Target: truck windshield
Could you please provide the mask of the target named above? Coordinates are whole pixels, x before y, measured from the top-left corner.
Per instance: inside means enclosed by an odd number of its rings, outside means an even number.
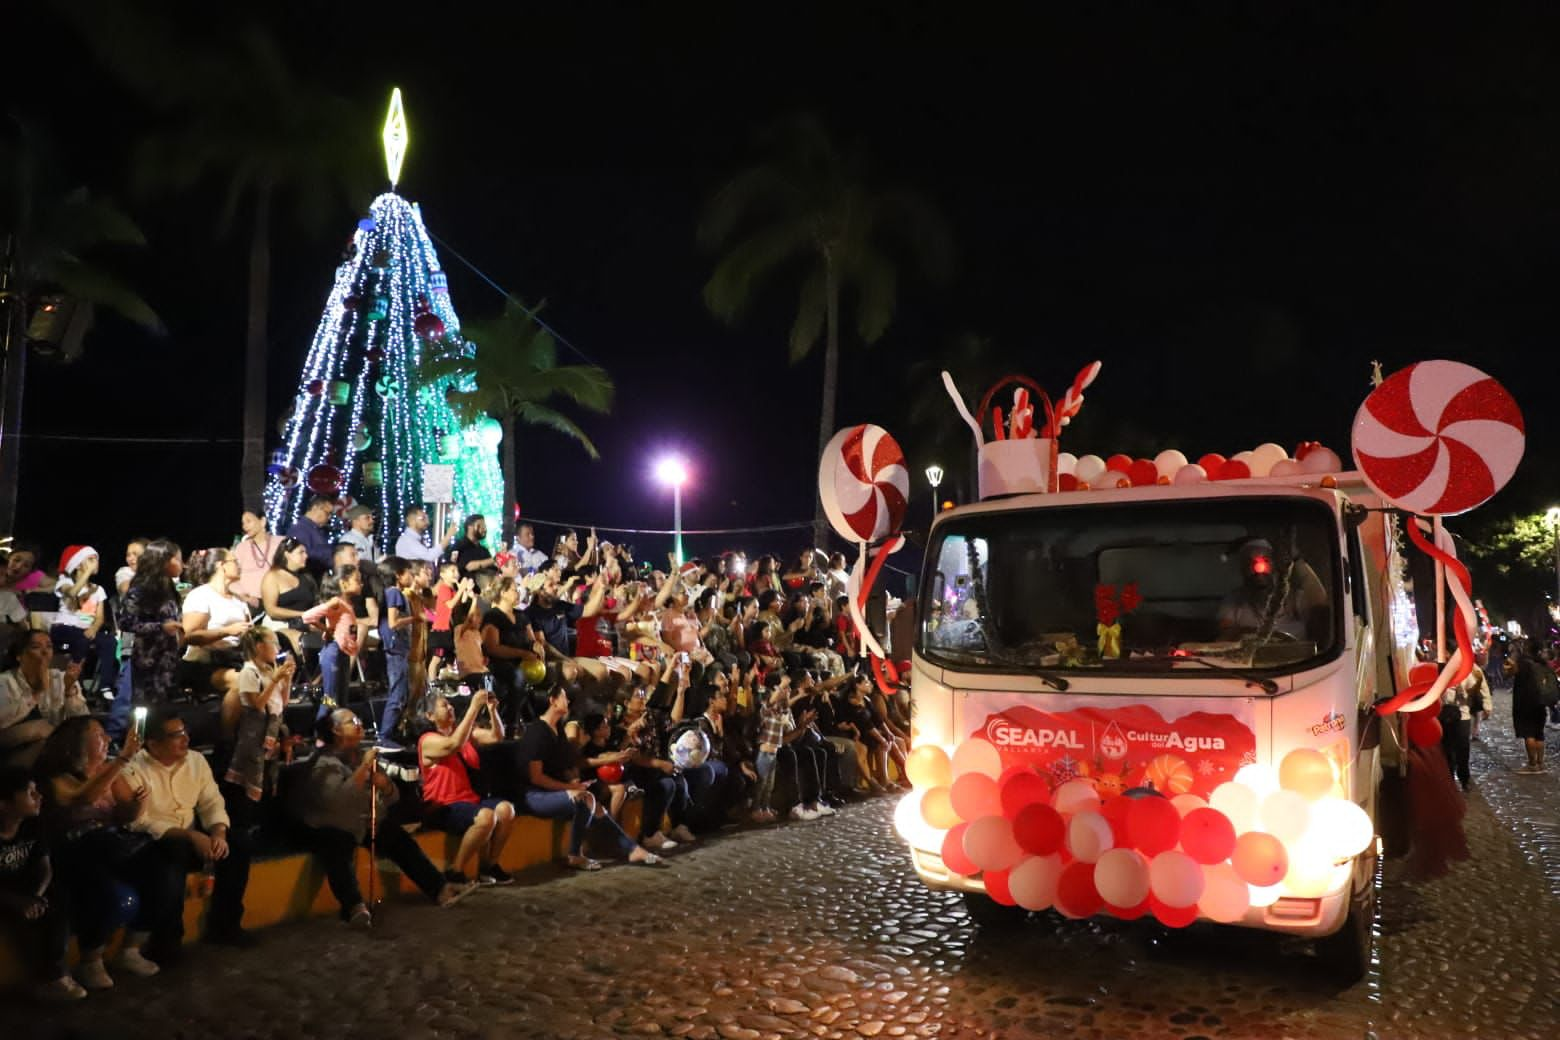
[[[1274,674],[1295,671],[1334,656],[1341,644],[1339,541],[1334,513],[1322,502],[1297,498],[1253,498],[1068,506],[975,514],[940,524],[926,561],[918,650],[929,662],[957,670],[1015,672],[1081,669],[1108,672],[1157,672],[1207,676],[1209,665]]]

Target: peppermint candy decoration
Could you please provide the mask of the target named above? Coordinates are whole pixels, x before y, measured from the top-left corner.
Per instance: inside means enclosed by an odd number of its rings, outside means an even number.
[[[1352,433],[1353,455],[1367,483],[1393,506],[1422,515],[1451,515],[1466,512],[1487,501],[1511,479],[1524,453],[1525,432],[1522,414],[1509,392],[1495,380],[1474,367],[1454,361],[1430,361],[1413,364],[1389,377],[1368,396],[1356,416]]]
[[[909,491],[909,476],[902,449],[887,431],[875,425],[863,424],[840,431],[829,443],[820,462],[819,491],[826,514],[840,536],[854,543],[867,543],[879,541],[898,531],[904,517]]]

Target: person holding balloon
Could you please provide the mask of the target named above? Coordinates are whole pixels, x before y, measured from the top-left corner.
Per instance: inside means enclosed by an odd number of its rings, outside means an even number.
[[[585,716],[580,727],[579,768],[581,778],[591,785],[590,790],[600,806],[604,804],[613,819],[620,821],[622,808],[627,799],[628,785],[625,781],[625,768],[637,753],[634,748],[614,749],[610,747],[612,731],[611,723],[603,713],[593,713]]]
[[[482,648],[486,656],[503,713],[515,718],[527,709],[523,699],[531,684],[545,678],[546,647],[519,609],[520,589],[513,578],[500,577],[491,584],[488,594],[492,606],[481,618]]]

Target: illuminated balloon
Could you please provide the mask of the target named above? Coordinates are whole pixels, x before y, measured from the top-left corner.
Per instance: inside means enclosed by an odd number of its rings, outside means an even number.
[[[1247,885],[1251,908],[1263,908],[1273,905],[1283,894],[1283,886],[1279,884],[1268,886]]]
[[[1175,807],[1183,818],[1195,809],[1207,807],[1209,803],[1203,798],[1197,795],[1187,793],[1174,796],[1171,800],[1171,804]]]
[[[1095,868],[1093,864],[1082,862],[1075,862],[1063,868],[1058,879],[1055,906],[1064,916],[1074,919],[1086,918],[1100,911],[1103,906],[1103,900],[1094,884],[1093,873]]]
[[[922,744],[911,751],[906,760],[906,774],[913,787],[923,789],[949,785],[952,781],[952,764],[947,752],[941,747],[935,744]]]
[[[950,797],[953,810],[963,820],[972,821],[982,817],[1002,814],[1002,803],[996,781],[983,773],[969,772],[956,777],[950,789]]]
[[[1075,475],[1075,468],[1078,461],[1077,457],[1071,453],[1067,452],[1060,452],[1057,459],[1056,472],[1060,475]]]
[[[1023,857],[1024,853],[1014,838],[1011,823],[1000,816],[985,816],[971,822],[964,834],[963,847],[968,858],[984,871],[999,871],[1009,869]]]
[[[1153,460],[1158,475],[1171,478],[1173,480],[1177,472],[1188,464],[1188,458],[1181,452],[1174,449],[1168,449],[1157,454]]]
[[[1115,797],[1105,800],[1100,811],[1111,827],[1113,839],[1113,847],[1131,847],[1132,843],[1129,836],[1128,820],[1132,807],[1139,799],[1123,797]]]
[[[1098,812],[1101,806],[1101,801],[1095,788],[1088,780],[1074,779],[1064,783],[1056,789],[1052,802],[1057,811],[1065,815],[1089,811]]]
[[[1171,907],[1155,896],[1151,894],[1148,901],[1148,907],[1156,919],[1166,926],[1174,928],[1183,928],[1189,926],[1195,922],[1198,913],[1196,904],[1184,907]]]
[[[1014,819],[1014,836],[1024,850],[1037,856],[1045,856],[1055,853],[1062,848],[1065,840],[1067,825],[1061,815],[1051,806],[1040,804],[1031,804],[1021,809]]]
[[[1098,860],[1101,854],[1112,847],[1113,837],[1109,823],[1099,812],[1087,811],[1074,815],[1068,824],[1067,839],[1067,848],[1079,862],[1091,864]]]
[[[1374,825],[1366,812],[1354,802],[1339,798],[1325,798],[1311,805],[1311,832],[1325,841],[1329,852],[1334,859],[1341,860],[1361,854],[1368,849],[1375,836]]]
[[[1218,864],[1229,858],[1235,848],[1236,834],[1234,827],[1225,815],[1209,806],[1191,810],[1181,821],[1180,845],[1190,857],[1201,864]]]
[[[922,792],[911,792],[924,794],[920,804],[920,812],[927,825],[939,830],[945,830],[951,828],[960,822],[960,818],[954,809],[951,802],[950,789],[946,787],[934,787]]]
[[[1093,487],[1100,489],[1109,489],[1124,488],[1132,486],[1131,474],[1125,469],[1120,470],[1113,468],[1108,470],[1095,482],[1091,482]]]
[[[1031,770],[1025,769],[1008,777],[999,784],[1001,813],[1014,821],[1022,810],[1031,805],[1048,805],[1050,798],[1050,788],[1045,780]]]
[[[1149,857],[1173,848],[1179,839],[1182,818],[1168,799],[1160,797],[1145,797],[1131,800],[1127,817],[1127,831],[1129,843]]]
[[[1202,915],[1218,923],[1232,923],[1241,920],[1251,904],[1250,889],[1229,864],[1220,863],[1204,869],[1204,890],[1197,903],[1197,908]]]
[[[1334,861],[1321,838],[1304,840],[1290,848],[1289,867],[1281,886],[1288,895],[1304,898],[1318,898],[1326,894],[1332,886]]]
[[[1173,483],[1177,485],[1186,485],[1204,482],[1209,479],[1209,473],[1202,465],[1193,463],[1181,468],[1172,479]]]
[[[1002,771],[1000,756],[995,747],[988,741],[981,739],[971,739],[963,742],[956,749],[952,757],[952,773],[955,778],[971,773],[982,773],[994,780],[999,777]]]
[[[1291,848],[1306,831],[1310,824],[1310,803],[1301,795],[1292,791],[1280,790],[1268,795],[1261,804],[1260,815],[1262,829],[1272,834]]]
[[[1237,771],[1234,781],[1249,787],[1261,799],[1279,788],[1278,774],[1270,766],[1254,763],[1243,766]]]
[[[1135,907],[1146,899],[1150,891],[1149,865],[1147,860],[1135,850],[1124,848],[1114,848],[1104,852],[1097,861],[1094,873],[1095,887],[1105,902],[1115,907]]]
[[[930,852],[937,852],[941,848],[944,838],[944,829],[935,827],[928,823],[923,814],[923,800],[925,792],[911,791],[901,798],[894,811],[894,825],[897,833],[911,846]]]
[[[1093,485],[1106,471],[1107,467],[1104,459],[1097,455],[1089,454],[1078,458],[1073,469],[1073,474],[1077,480]]]
[[[522,674],[528,683],[534,685],[542,683],[546,677],[546,664],[538,658],[527,658],[522,665]]]
[[[984,872],[981,877],[988,896],[995,902],[1001,905],[1010,907],[1018,906],[1010,891],[1010,870]]]
[[[1032,911],[1040,911],[1049,908],[1056,900],[1058,884],[1063,868],[1061,858],[1055,854],[1025,857],[1009,871],[1007,880],[1010,894],[1018,905]]]
[[[1271,477],[1284,477],[1300,475],[1306,472],[1303,464],[1296,460],[1286,458],[1279,460],[1273,464],[1267,475]]]
[[[1151,893],[1168,907],[1179,908],[1194,906],[1203,893],[1204,880],[1201,866],[1184,852],[1167,851],[1154,856],[1149,863],[1148,870]]]
[[[1288,854],[1283,843],[1273,835],[1258,831],[1251,831],[1238,836],[1230,861],[1239,876],[1249,884],[1263,887],[1275,885],[1284,880],[1289,868]]]
[[[1237,834],[1243,833],[1252,829],[1256,822],[1258,805],[1258,797],[1252,789],[1241,783],[1231,781],[1220,785],[1210,794],[1209,806],[1225,815],[1234,827]]]
[[[941,857],[946,867],[955,874],[968,877],[979,873],[979,867],[965,854],[962,844],[965,833],[969,825],[965,823],[960,823],[948,830],[944,837],[941,848]]]
[[[1252,457],[1248,461],[1253,476],[1258,477],[1268,476],[1275,463],[1288,458],[1287,450],[1279,444],[1269,442],[1259,446],[1250,453]]]
[[[1282,789],[1292,791],[1313,802],[1330,794],[1335,783],[1331,762],[1323,752],[1308,748],[1298,748],[1285,755],[1279,766],[1279,782]]]

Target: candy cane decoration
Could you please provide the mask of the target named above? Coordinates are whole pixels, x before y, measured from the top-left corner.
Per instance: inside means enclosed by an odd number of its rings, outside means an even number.
[[[1095,361],[1080,371],[1059,405],[1055,410],[1054,417],[1048,422],[1044,436],[1053,439],[1059,436],[1061,428],[1069,424],[1071,420],[1081,409],[1084,397],[1084,392],[1098,376],[1102,366],[1101,361]]]
[[[1449,533],[1442,529],[1437,532],[1437,544],[1432,545],[1420,531],[1420,521],[1413,519],[1406,526],[1410,539],[1423,551],[1445,567],[1447,585],[1459,607],[1453,619],[1457,647],[1440,671],[1433,682],[1411,685],[1377,707],[1378,714],[1385,715],[1395,712],[1416,712],[1437,703],[1445,690],[1464,681],[1474,668],[1474,654],[1470,634],[1475,616],[1471,593],[1471,578],[1466,568],[1456,557],[1454,544]]]

